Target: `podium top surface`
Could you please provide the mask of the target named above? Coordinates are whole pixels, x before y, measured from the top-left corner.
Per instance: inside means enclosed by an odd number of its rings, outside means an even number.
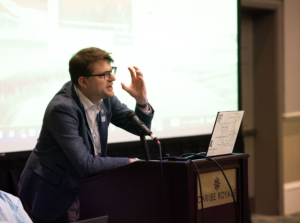
[[[78,180],[77,183],[81,184],[88,181],[92,180],[96,178],[111,174],[116,172],[123,171],[133,168],[135,169],[138,168],[160,168],[161,165],[160,160],[151,160],[147,161],[143,160],[139,160],[139,161],[134,162],[127,165],[123,166],[103,172],[100,172],[96,174],[83,179]],[[222,156],[210,157],[211,158],[222,165],[222,163],[224,163],[228,162],[248,159],[249,155],[248,154],[240,153],[233,153],[235,154],[226,155]],[[173,168],[178,169],[178,170],[187,168],[193,164],[188,160],[184,161],[174,161],[164,160],[163,159],[162,164],[164,168]],[[202,159],[194,159],[193,162],[198,166],[209,165],[216,166],[209,159],[205,158],[200,158]]]

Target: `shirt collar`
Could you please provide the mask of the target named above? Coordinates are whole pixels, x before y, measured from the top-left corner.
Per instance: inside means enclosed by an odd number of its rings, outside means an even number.
[[[76,93],[79,98],[80,101],[83,105],[85,110],[89,109],[90,108],[95,105],[96,104],[94,104],[81,92],[79,88],[77,88],[74,84],[74,88]],[[102,103],[103,99],[101,99],[100,104]],[[97,109],[99,106],[96,105]]]

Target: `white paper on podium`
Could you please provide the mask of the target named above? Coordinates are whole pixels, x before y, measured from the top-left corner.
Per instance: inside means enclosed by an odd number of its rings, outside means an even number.
[[[218,112],[217,118],[215,124],[213,131],[212,136],[206,156],[215,156],[229,154],[233,152],[233,150],[242,119],[243,117],[244,111],[228,111],[224,112]]]

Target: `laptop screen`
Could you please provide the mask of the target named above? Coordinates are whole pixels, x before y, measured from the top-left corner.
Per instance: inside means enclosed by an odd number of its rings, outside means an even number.
[[[241,123],[243,117],[244,111],[226,111],[224,112],[218,112],[213,130],[212,135],[209,146],[207,152],[206,156],[216,156],[230,154],[234,151],[233,150],[239,130]]]

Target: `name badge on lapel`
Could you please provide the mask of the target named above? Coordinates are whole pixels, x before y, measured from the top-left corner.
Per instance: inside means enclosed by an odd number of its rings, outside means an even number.
[[[105,122],[106,118],[105,114],[104,116],[101,116],[101,121],[104,122]],[[103,109],[101,109],[101,115],[103,115],[105,113]]]

